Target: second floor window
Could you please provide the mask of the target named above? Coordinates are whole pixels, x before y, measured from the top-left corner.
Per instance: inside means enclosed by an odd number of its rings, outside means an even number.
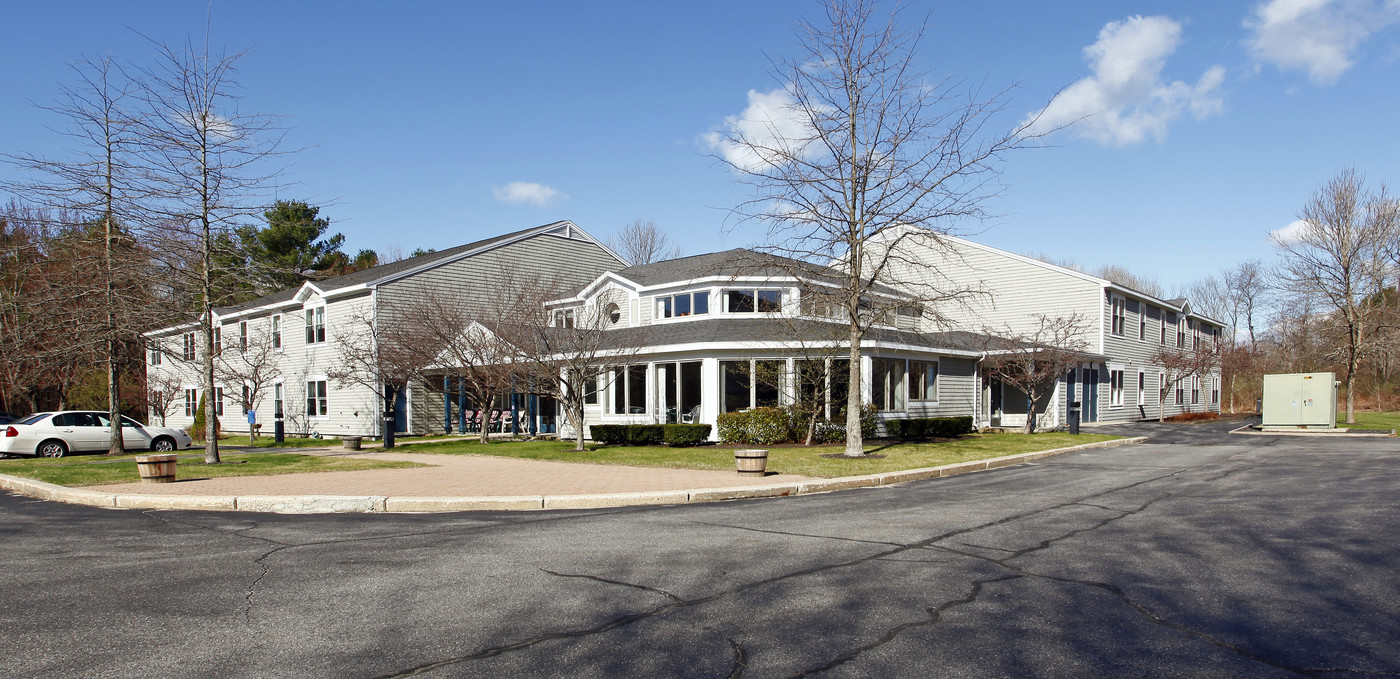
[[[1139,341],[1146,341],[1147,315],[1147,305],[1139,303]]]
[[[1125,333],[1125,301],[1123,298],[1115,297],[1111,299],[1112,311],[1112,335],[1121,336]]]
[[[306,343],[309,344],[321,343],[326,341],[325,321],[325,307],[318,307],[305,310],[306,324]]]
[[[213,328],[213,339],[212,343],[213,347],[213,355],[217,356],[221,355],[222,345],[222,329],[220,325]]]
[[[196,336],[194,332],[190,332],[183,335],[182,358],[187,361],[191,361],[195,360],[197,356],[196,343]]]
[[[239,349],[240,353],[247,353],[249,338],[248,333],[249,329],[247,320],[239,323]]]
[[[279,314],[271,317],[270,321],[271,325],[271,337],[273,349],[282,349],[282,334],[281,330],[282,326],[281,322],[282,318]]]
[[[686,316],[708,314],[708,308],[709,292],[694,292],[660,297],[656,298],[657,305],[656,314],[658,318],[682,317]]]
[[[162,352],[159,346],[155,346],[150,349],[150,359],[149,361],[151,365],[161,365],[162,361]]]
[[[1177,331],[1176,348],[1185,348],[1186,336],[1186,328],[1187,320],[1184,318],[1179,318],[1177,325]]]
[[[1160,345],[1165,346],[1167,342],[1167,336],[1166,315],[1164,311],[1159,318],[1160,337],[1159,342]]]
[[[726,311],[733,313],[774,313],[782,311],[782,290],[730,290],[725,293],[727,297]]]
[[[563,310],[555,311],[554,316],[554,326],[560,328],[575,328],[575,311],[572,309]]]

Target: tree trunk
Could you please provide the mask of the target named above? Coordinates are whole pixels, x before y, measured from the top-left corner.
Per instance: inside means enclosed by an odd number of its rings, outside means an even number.
[[[574,399],[578,402],[571,404],[570,408],[574,415],[576,426],[576,444],[575,451],[580,452],[585,451],[585,436],[584,413],[583,403],[581,399]]]
[[[860,352],[861,336],[856,321],[852,321],[850,332],[850,339],[848,375],[849,383],[846,410],[846,444],[844,455],[848,457],[860,457],[864,455],[863,434],[861,430],[861,420],[863,414],[861,372],[861,356]]]

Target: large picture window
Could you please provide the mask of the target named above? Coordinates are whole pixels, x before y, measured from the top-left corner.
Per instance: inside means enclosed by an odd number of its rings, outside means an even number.
[[[905,411],[905,359],[895,359],[877,358],[872,360],[872,381],[873,401],[878,411]]]
[[[780,360],[758,360],[754,361],[725,361],[721,363],[723,398],[723,412],[732,412],[752,407],[777,407],[780,403],[780,396],[785,378],[786,363]]]
[[[615,368],[615,376],[611,385],[612,391],[613,414],[642,414],[647,412],[648,395],[647,390],[646,365],[634,365]]]
[[[910,377],[910,395],[912,400],[931,401],[938,401],[938,361],[910,361],[909,367]]]

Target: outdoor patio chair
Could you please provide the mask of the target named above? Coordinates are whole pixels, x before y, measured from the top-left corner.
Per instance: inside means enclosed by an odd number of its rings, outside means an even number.
[[[697,405],[688,412],[681,416],[681,422],[687,424],[693,424],[698,423],[699,418],[700,418],[701,406]]]

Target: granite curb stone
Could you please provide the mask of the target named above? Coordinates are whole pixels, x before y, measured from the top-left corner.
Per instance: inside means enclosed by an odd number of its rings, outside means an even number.
[[[198,496],[117,494],[71,488],[23,478],[0,474],[0,487],[41,499],[112,508],[269,512],[274,513],[329,513],[432,512],[502,510],[583,509],[648,505],[665,505],[786,496],[890,485],[1010,466],[1070,452],[1143,443],[1148,437],[1133,437],[941,466],[806,482],[668,491],[651,491],[578,495],[530,496],[436,497],[342,496],[318,495],[290,496]]]

